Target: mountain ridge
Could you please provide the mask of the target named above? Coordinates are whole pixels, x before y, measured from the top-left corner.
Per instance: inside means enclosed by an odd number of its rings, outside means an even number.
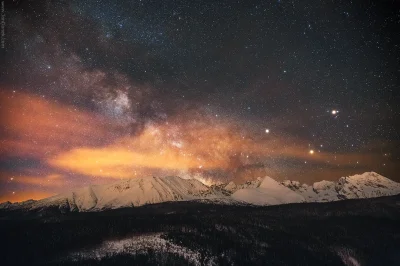
[[[225,184],[208,186],[195,179],[185,179],[176,176],[156,177],[148,177],[128,179],[103,185],[93,185],[77,189],[40,200],[30,200],[18,203],[5,202],[0,204],[0,209],[15,209],[38,210],[49,207],[56,207],[61,210],[82,212],[91,211],[97,211],[127,207],[134,207],[171,201],[180,201],[203,200],[213,203],[231,204],[273,205],[290,203],[313,202],[325,202],[359,198],[370,198],[400,194],[400,184],[393,181],[374,172],[366,172],[362,174],[339,178],[337,182],[323,180],[316,182],[311,185],[301,184],[297,181],[286,180],[279,182],[268,176],[239,184],[232,182]]]

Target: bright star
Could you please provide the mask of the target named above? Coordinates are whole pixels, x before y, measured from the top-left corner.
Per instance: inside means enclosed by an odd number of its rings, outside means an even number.
[[[314,150],[310,150],[309,152],[310,154],[314,154]]]
[[[330,112],[334,115],[335,115],[340,112],[337,110],[333,110]]]
[[[266,129],[265,132],[268,133],[269,133],[269,129]]]

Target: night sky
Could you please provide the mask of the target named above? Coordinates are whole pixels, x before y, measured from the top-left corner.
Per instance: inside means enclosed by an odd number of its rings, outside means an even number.
[[[279,180],[290,179],[310,183],[321,180],[336,180],[342,176],[373,171],[400,182],[400,1],[394,1],[220,1],[99,1],[26,1],[12,6],[6,0],[3,45],[1,50],[0,135],[0,201],[16,201],[41,198],[81,186],[111,182],[125,178],[174,175],[197,178],[207,183],[248,180],[267,175]]]

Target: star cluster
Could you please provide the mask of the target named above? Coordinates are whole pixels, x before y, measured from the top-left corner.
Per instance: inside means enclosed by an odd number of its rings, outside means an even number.
[[[279,179],[291,178],[307,183],[368,171],[375,171],[400,182],[399,126],[400,122],[400,35],[399,4],[394,1],[343,1],[308,3],[301,1],[190,1],[121,0],[48,1],[20,1],[18,5],[6,5],[5,46],[2,50],[0,108],[1,112],[0,199],[13,201],[44,197],[74,187],[145,175],[177,175],[197,178],[209,183],[252,179],[266,174]]]

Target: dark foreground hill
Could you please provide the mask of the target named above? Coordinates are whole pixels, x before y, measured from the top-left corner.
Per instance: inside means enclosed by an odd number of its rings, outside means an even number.
[[[84,213],[74,212],[60,213],[58,209],[49,209],[38,212],[24,212],[20,210],[0,210],[1,265],[400,265],[400,196],[392,196],[372,199],[350,200],[326,203],[305,203],[263,207],[208,204],[197,202],[174,202],[97,212]]]

